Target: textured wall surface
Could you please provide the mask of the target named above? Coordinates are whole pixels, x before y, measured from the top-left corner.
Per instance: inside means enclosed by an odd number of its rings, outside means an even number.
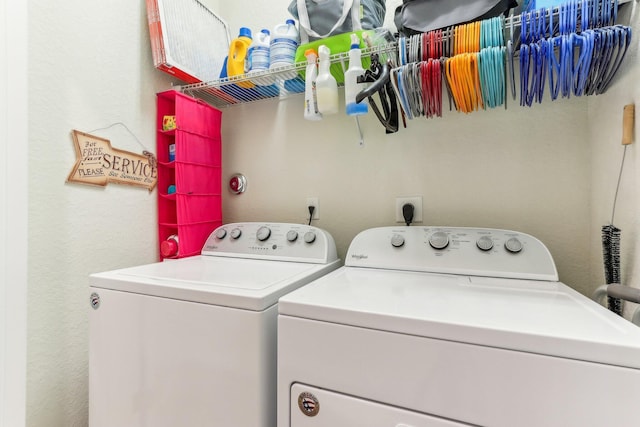
[[[64,183],[75,161],[71,129],[89,132],[120,122],[124,122],[145,147],[155,152],[155,93],[170,88],[169,79],[153,67],[148,34],[145,3],[122,0],[106,2],[72,0],[61,3],[29,1],[29,244],[27,424],[31,427],[78,427],[87,425],[88,355],[88,277],[89,273],[154,261],[157,257],[156,216],[156,194],[140,188],[110,184],[106,188]],[[118,127],[92,133],[111,140],[112,147],[142,153],[143,147],[123,127]]]
[[[25,420],[26,356],[27,266],[27,235],[28,231],[27,204],[28,149],[27,108],[27,4],[22,2],[8,2],[1,0],[0,8],[0,59],[0,107],[0,224],[0,320],[0,427],[24,426]]]

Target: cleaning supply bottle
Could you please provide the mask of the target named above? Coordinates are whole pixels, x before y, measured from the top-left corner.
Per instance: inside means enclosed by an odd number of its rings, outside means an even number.
[[[364,75],[364,70],[362,66],[361,58],[360,41],[357,34],[351,34],[351,47],[349,53],[349,65],[345,75],[345,100],[346,114],[350,116],[363,115],[368,113],[369,108],[366,99],[357,104],[356,100],[356,95],[360,92],[365,89],[365,84],[357,81],[358,77]]]
[[[316,81],[318,73],[317,70],[317,52],[313,49],[309,49],[305,51],[305,56],[307,60],[307,65],[305,75],[305,88],[304,111],[304,119],[316,121],[322,119],[322,115],[319,113],[317,104]]]
[[[285,24],[281,24],[274,27],[271,37],[270,48],[270,70],[280,67],[294,64],[296,51],[300,41],[298,29],[296,28],[294,19],[288,19]],[[297,74],[294,70],[287,73],[283,73],[282,77],[286,80],[295,78]]]
[[[320,45],[318,51],[320,60],[319,63],[319,72],[316,81],[316,91],[318,110],[322,115],[335,114],[338,112],[338,92],[337,81],[330,72],[330,59],[329,61],[330,51],[326,45]]]
[[[269,70],[270,61],[270,31],[266,29],[262,29],[260,33],[256,34],[256,37],[254,38],[249,50],[249,73],[250,75],[257,72]],[[273,81],[262,81],[265,77],[260,78],[255,78],[251,81],[257,85],[268,85],[273,83]]]
[[[252,42],[251,29],[242,26],[239,31],[239,36],[231,41],[228,58],[227,59],[227,77],[242,75],[248,72],[248,52]],[[248,88],[254,87],[254,84],[249,81],[239,82],[236,84],[241,87]]]
[[[162,241],[160,247],[160,251],[163,258],[174,257],[178,255],[178,244],[179,240],[178,235],[174,234],[169,236],[166,240]]]

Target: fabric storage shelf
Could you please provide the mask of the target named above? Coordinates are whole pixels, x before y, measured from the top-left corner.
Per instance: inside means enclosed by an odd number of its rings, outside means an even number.
[[[157,94],[157,136],[158,180],[158,231],[159,243],[163,242],[171,236],[178,236],[178,253],[170,257],[179,258],[199,254],[207,238],[214,229],[222,224],[221,191],[221,112],[202,101],[173,90]],[[164,130],[163,125],[166,116],[173,116],[175,120],[175,129]],[[165,257],[160,252],[160,259]]]
[[[178,162],[176,165],[176,180],[175,184],[178,195],[214,196],[219,197],[221,193],[209,193],[214,188],[221,188],[221,172],[220,167]]]

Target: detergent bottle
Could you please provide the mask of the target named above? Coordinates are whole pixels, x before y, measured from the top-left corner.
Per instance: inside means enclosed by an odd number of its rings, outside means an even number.
[[[320,60],[319,63],[319,72],[316,81],[316,90],[318,111],[323,115],[334,114],[338,113],[338,92],[337,81],[330,72],[330,59],[329,61],[330,51],[326,45],[320,45],[318,51]]]
[[[305,56],[307,60],[307,64],[305,76],[305,87],[304,110],[304,119],[316,121],[322,119],[322,116],[318,110],[316,89],[317,67],[317,52],[313,49],[309,49],[305,51]]]
[[[262,29],[260,33],[256,34],[256,37],[254,38],[249,50],[249,75],[262,71],[265,71],[269,69],[270,61],[270,31],[266,29]],[[253,78],[251,81],[257,85],[267,85],[273,83],[273,81],[262,81],[265,77],[261,78]]]
[[[365,89],[366,84],[357,82],[357,77],[364,75],[364,70],[362,66],[361,58],[360,41],[357,34],[351,34],[351,47],[349,53],[349,65],[345,75],[345,100],[346,114],[350,116],[362,115],[367,114],[369,108],[366,99],[357,104],[356,100],[356,95],[360,92]]]
[[[299,33],[294,20],[288,19],[285,24],[281,24],[276,26],[271,34],[270,51],[270,70],[280,67],[294,64],[296,51],[299,44]],[[297,73],[293,70],[281,76],[286,80],[295,78]]]
[[[262,29],[260,33],[257,34],[250,48],[250,66],[249,75],[268,70],[270,65],[270,44],[271,38],[270,31],[266,29]],[[266,93],[277,92],[278,88],[274,85],[275,81],[275,77],[268,75],[264,75],[259,77],[254,77],[250,80],[257,86],[264,86],[268,88],[258,88],[259,92],[263,89]]]
[[[251,29],[244,27],[240,27],[239,36],[231,41],[228,58],[227,59],[227,76],[229,77],[242,75],[248,72],[248,59],[249,49],[252,42]],[[241,87],[248,88],[254,87],[254,84],[248,81],[243,82],[238,82],[237,85]]]

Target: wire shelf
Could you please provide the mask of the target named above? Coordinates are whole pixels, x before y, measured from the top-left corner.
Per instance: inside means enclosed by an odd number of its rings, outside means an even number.
[[[194,97],[199,98],[217,108],[223,108],[235,105],[276,98],[285,99],[293,95],[304,93],[304,74],[306,67],[306,62],[300,62],[271,70],[260,71],[242,75],[174,87],[175,89]],[[371,54],[378,53],[381,61],[385,61],[390,54],[395,58],[397,54],[397,42],[389,42],[369,48],[362,48],[363,67],[368,67]],[[343,75],[348,66],[349,52],[335,54],[330,57],[331,71],[334,76]],[[521,23],[521,14],[512,15],[504,19],[503,30],[506,38],[514,38],[513,30],[519,30]],[[443,36],[446,41],[451,37],[453,31],[445,30]],[[559,12],[559,8],[555,6],[548,10],[556,17]],[[633,0],[617,0],[618,5],[631,2]],[[593,1],[601,0],[588,0],[589,4]],[[339,78],[337,84],[342,85]],[[615,4],[616,0],[610,0]]]
[[[180,86],[173,88],[194,97],[199,98],[217,108],[222,108],[234,105],[276,98],[281,99],[300,94],[304,92],[304,74],[306,67],[306,62],[299,62],[294,64],[277,68],[272,70],[266,70],[199,83]],[[367,62],[374,53],[380,54],[381,60],[386,60],[386,55],[395,54],[396,43],[389,43],[369,48],[362,48],[363,65],[368,66]],[[345,52],[329,56],[331,64],[330,71],[335,76],[343,75],[348,65],[349,53]]]

